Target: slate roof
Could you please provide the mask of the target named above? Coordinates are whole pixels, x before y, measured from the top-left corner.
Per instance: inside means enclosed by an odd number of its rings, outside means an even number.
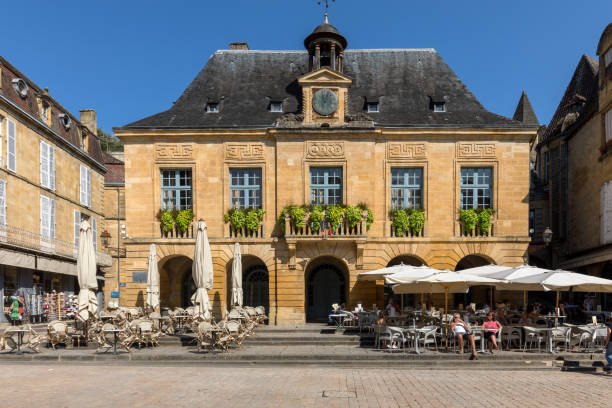
[[[106,172],[104,182],[107,183],[125,183],[125,169],[124,162],[120,160],[105,152],[103,152],[104,163],[108,171]]]
[[[434,49],[380,49],[376,50],[348,50],[344,52],[343,73],[352,79],[353,83],[349,91],[348,114],[363,113],[367,97],[379,97],[379,113],[369,113],[377,126],[436,127],[469,127],[516,128],[533,126],[489,112],[479,102]],[[297,78],[308,72],[308,51],[287,51],[223,50],[216,52],[174,105],[166,111],[129,124],[120,129],[225,128],[272,127],[282,114],[267,111],[270,101],[283,101],[283,112],[300,113],[302,97]],[[446,112],[432,112],[432,100],[442,98],[446,103]],[[207,102],[219,102],[220,113],[205,113]]]
[[[562,98],[553,116],[541,138],[540,145],[547,143],[559,136],[560,136],[563,122],[567,115],[575,111],[577,102],[583,102],[584,104],[575,123],[581,123],[589,117],[588,113],[596,112],[598,104],[598,76],[599,66],[597,60],[584,54],[580,60]]]
[[[539,125],[539,122],[536,116],[532,106],[529,100],[525,91],[523,91],[512,119],[528,124]]]

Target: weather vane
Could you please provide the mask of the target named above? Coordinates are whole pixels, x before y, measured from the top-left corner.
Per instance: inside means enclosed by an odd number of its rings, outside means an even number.
[[[328,23],[328,13],[327,13],[329,6],[329,0],[324,0],[325,4],[325,23]],[[317,4],[321,5],[323,2],[323,0],[319,1],[317,1]],[[332,0],[330,1],[334,2],[337,0]]]

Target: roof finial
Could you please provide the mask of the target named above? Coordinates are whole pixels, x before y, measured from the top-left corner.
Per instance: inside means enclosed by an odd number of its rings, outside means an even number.
[[[325,0],[325,6],[324,23],[327,24],[328,24],[328,16],[329,0]],[[323,0],[319,1],[318,0],[317,4],[321,5],[323,1]],[[335,0],[332,0],[330,1],[335,2]]]

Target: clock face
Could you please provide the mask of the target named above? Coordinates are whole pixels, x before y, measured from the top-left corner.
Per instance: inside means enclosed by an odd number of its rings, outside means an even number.
[[[329,116],[333,114],[336,110],[338,106],[338,97],[332,90],[328,89],[320,89],[314,93],[312,101],[312,106],[315,112],[323,116]]]

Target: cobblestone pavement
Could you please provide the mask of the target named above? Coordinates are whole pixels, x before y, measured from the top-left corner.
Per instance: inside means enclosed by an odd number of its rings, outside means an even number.
[[[281,367],[194,367],[59,365],[4,365],[0,373],[3,394],[11,406],[80,407],[227,407],[436,407],[568,407],[572,406],[593,407],[610,407],[612,376],[601,374],[568,373],[556,371],[501,371],[497,372],[473,370],[431,371],[392,369],[360,369]]]

